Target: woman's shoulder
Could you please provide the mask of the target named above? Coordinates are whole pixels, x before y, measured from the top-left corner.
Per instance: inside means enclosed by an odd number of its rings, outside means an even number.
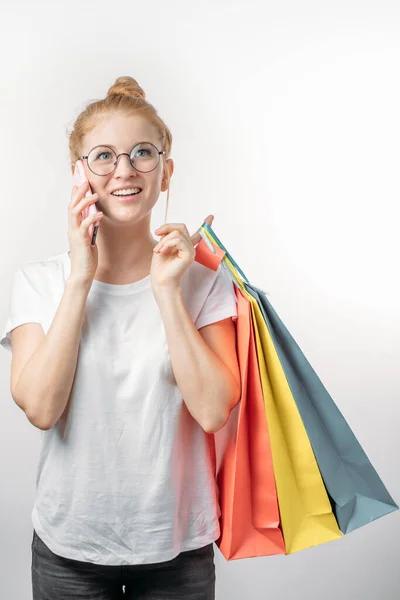
[[[206,300],[222,276],[221,265],[215,270],[209,268],[195,261],[194,261],[184,274],[181,280],[181,288],[186,305],[193,308],[194,312],[198,309],[203,306]]]
[[[67,267],[67,251],[44,258],[27,261],[17,268],[17,269],[31,284],[36,285],[41,289],[59,284],[65,283],[65,278]]]
[[[203,294],[204,292],[208,293],[213,285],[217,277],[218,277],[219,269],[215,271],[194,260],[184,274],[181,281],[182,287],[186,288],[188,293],[197,294]]]

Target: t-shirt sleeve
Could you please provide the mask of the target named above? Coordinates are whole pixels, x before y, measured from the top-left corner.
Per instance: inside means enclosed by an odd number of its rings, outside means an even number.
[[[237,319],[237,302],[234,283],[231,281],[222,264],[220,264],[219,271],[215,280],[195,322],[197,329],[215,322],[231,317],[235,320]]]
[[[23,268],[17,268],[13,276],[11,287],[11,292],[9,297],[8,314],[1,334],[0,343],[3,348],[12,352],[10,333],[16,327],[25,323],[34,322],[42,323],[42,308],[40,300],[40,294],[36,287],[30,279]]]

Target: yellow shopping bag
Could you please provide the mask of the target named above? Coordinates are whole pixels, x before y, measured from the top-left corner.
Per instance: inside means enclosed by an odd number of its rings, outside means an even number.
[[[329,500],[309,439],[287,381],[273,343],[257,302],[251,295],[246,292],[251,300],[256,333],[256,340],[266,413],[270,434],[273,463],[278,495],[278,499],[287,554],[342,537]]]
[[[236,283],[250,303],[254,328],[259,366],[263,391],[265,410],[269,430],[273,464],[283,533],[287,554],[289,554],[342,537],[336,520],[307,434],[267,327],[256,299],[248,292],[229,255],[226,250],[223,260],[233,276]],[[225,249],[213,233],[209,225],[201,230],[216,247]]]

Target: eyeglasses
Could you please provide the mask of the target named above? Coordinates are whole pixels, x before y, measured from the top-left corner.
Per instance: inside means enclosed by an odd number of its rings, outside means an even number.
[[[139,172],[149,172],[153,170],[158,166],[160,159],[160,155],[166,154],[166,151],[159,151],[152,143],[146,142],[140,142],[133,147],[130,155],[127,153],[116,154],[113,149],[107,146],[97,146],[92,149],[87,156],[81,156],[82,159],[87,159],[87,163],[90,170],[95,174],[101,176],[109,175],[115,170],[120,156],[125,154],[129,157],[132,167]]]

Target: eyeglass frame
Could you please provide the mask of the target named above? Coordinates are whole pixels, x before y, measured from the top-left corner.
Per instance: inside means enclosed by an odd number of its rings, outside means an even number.
[[[130,154],[124,152],[117,155],[113,149],[109,146],[101,144],[95,147],[90,150],[88,155],[78,157],[81,159],[88,159],[88,157],[93,150],[98,147],[104,147],[108,148],[113,152],[116,157],[116,160],[114,164],[114,169],[109,173],[102,175],[94,172],[90,167],[87,160],[87,165],[91,172],[98,176],[108,176],[116,170],[118,163],[119,157],[122,155],[126,155],[130,158],[130,163],[133,169],[140,173],[147,173],[151,172],[157,168],[160,162],[160,157],[157,164],[154,168],[149,171],[141,171],[135,167],[133,165],[130,157],[133,150],[137,146],[141,144],[150,144],[156,149],[159,156],[168,153],[165,151],[159,151],[155,145],[150,142],[144,141],[139,142],[133,146]]]

